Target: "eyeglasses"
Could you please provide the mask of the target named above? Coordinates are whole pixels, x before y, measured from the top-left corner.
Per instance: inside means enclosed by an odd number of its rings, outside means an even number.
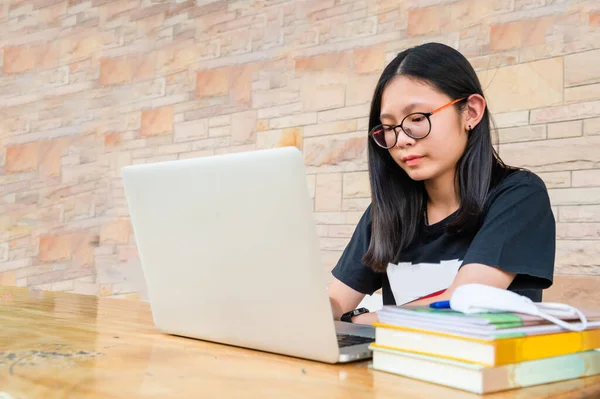
[[[408,136],[414,139],[423,139],[431,132],[431,125],[430,116],[467,98],[463,97],[446,104],[428,113],[422,113],[420,112],[412,113],[404,117],[400,124],[395,126],[394,125],[382,124],[375,126],[369,133],[377,145],[385,149],[391,149],[396,145],[399,133],[398,127]]]

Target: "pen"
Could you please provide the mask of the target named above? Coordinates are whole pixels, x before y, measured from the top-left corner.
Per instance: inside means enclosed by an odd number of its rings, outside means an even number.
[[[450,301],[446,300],[448,301],[441,301],[435,302],[430,304],[430,308],[437,309],[450,309]]]

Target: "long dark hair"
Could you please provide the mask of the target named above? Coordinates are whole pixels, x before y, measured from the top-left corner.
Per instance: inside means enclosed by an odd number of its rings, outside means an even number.
[[[418,233],[419,225],[423,223],[427,197],[423,181],[413,181],[393,159],[387,150],[378,146],[373,140],[369,138],[368,151],[369,173],[372,197],[372,233],[369,248],[362,261],[377,271],[384,271],[389,263],[394,261],[402,251],[412,243]],[[377,84],[371,104],[369,130],[380,123],[381,100],[384,88],[397,75],[409,76],[430,85],[453,99],[467,97],[473,94],[483,95],[481,84],[471,65],[461,53],[451,47],[437,43],[427,43],[406,50],[398,54],[385,68]],[[456,182],[459,189],[460,206],[455,216],[446,227],[452,234],[471,234],[478,228],[484,204],[490,189],[500,180],[509,168],[501,161],[492,144],[491,131],[491,117],[486,106],[483,117],[469,134],[465,151],[457,165]],[[467,104],[462,101],[453,106],[462,111]]]

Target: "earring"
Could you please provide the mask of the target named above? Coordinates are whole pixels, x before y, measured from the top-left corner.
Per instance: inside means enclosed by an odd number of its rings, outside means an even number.
[[[470,124],[468,127],[469,132],[472,131],[472,127]]]

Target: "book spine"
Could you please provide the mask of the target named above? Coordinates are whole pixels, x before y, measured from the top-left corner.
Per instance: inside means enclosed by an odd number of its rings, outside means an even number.
[[[494,342],[495,350],[495,360],[494,365],[500,365],[509,364],[538,359],[547,358],[587,351],[600,347],[600,329],[580,332],[569,332],[500,340]]]
[[[488,393],[503,390],[532,386],[590,376],[600,374],[600,352],[596,351],[587,351],[585,352],[507,365],[484,370],[483,392]]]

